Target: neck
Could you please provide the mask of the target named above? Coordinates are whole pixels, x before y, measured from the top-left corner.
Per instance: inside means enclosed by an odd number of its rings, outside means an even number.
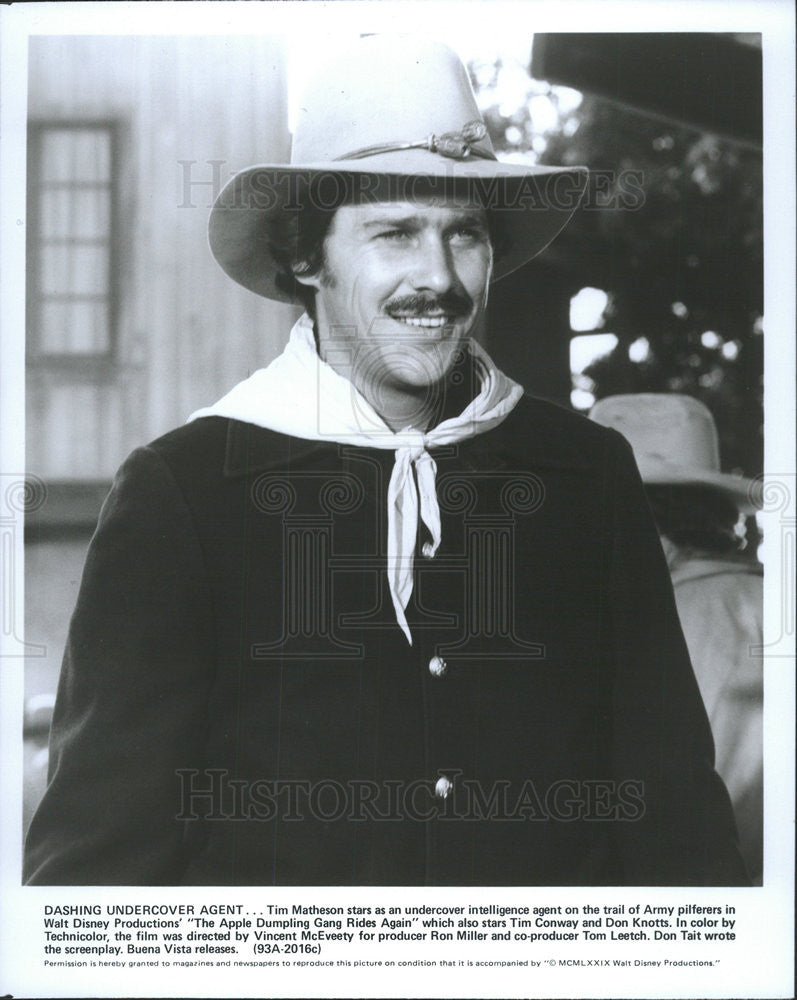
[[[374,392],[370,385],[357,386],[357,388],[392,431],[396,432],[409,428],[425,432],[433,426],[433,415],[439,407],[439,400],[443,394],[443,386],[425,387],[422,393],[416,394],[403,391],[390,391],[381,386],[378,392]]]
[[[416,386],[403,382],[398,374],[374,376],[368,365],[352,361],[348,353],[329,349],[328,343],[321,337],[318,348],[320,357],[339,374],[351,382],[392,431],[396,432],[409,428],[425,432],[447,419],[459,415],[480,390],[473,363],[467,351],[463,351],[461,359],[435,383]]]

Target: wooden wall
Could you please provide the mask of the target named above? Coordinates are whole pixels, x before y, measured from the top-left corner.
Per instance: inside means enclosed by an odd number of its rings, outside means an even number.
[[[120,279],[117,358],[110,366],[37,361],[29,366],[27,389],[27,469],[47,481],[109,479],[129,450],[182,423],[193,409],[214,401],[237,381],[272,359],[281,349],[295,313],[288,307],[266,301],[236,286],[218,267],[207,249],[206,226],[212,195],[213,168],[207,161],[224,161],[218,169],[222,182],[239,169],[257,162],[281,162],[289,156],[284,52],[278,39],[265,37],[76,36],[32,38],[30,51],[29,108],[31,120],[117,120],[121,128]],[[195,161],[189,169],[179,161]],[[199,183],[186,188],[186,179]]]

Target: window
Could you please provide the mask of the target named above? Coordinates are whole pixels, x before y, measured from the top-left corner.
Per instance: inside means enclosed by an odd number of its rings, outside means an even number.
[[[113,355],[115,336],[116,269],[115,223],[117,138],[114,123],[76,122],[40,123],[32,123],[29,138],[28,339],[30,357],[38,359],[110,360]]]

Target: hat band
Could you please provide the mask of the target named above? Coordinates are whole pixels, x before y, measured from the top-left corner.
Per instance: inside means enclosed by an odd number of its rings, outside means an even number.
[[[487,133],[486,125],[478,119],[468,123],[459,131],[445,133],[439,136],[432,134],[421,140],[399,143],[383,143],[361,148],[334,158],[336,161],[366,158],[383,153],[413,149],[424,149],[452,159],[464,159],[472,156],[495,161],[497,159],[491,151],[477,148],[473,144],[484,138]]]

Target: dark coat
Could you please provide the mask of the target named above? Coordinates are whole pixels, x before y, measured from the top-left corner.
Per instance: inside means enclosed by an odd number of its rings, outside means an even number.
[[[394,453],[297,439],[215,416],[185,426],[134,452],[117,475],[91,546],[66,649],[51,740],[51,784],[29,831],[26,879],[41,884],[201,884],[658,885],[745,884],[727,793],[712,769],[712,740],[678,623],[669,577],[630,449],[620,436],[553,405],[526,397],[498,429],[435,453],[444,542],[435,560],[419,559],[409,616],[412,648],[396,624],[385,575],[386,489]],[[433,791],[442,774],[452,782],[446,798]]]

